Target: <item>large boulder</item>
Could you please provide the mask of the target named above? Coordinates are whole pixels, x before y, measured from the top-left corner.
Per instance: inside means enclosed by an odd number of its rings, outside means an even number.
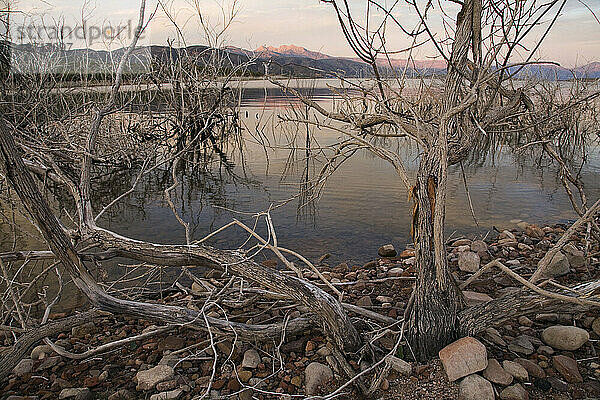
[[[474,273],[478,271],[480,267],[480,259],[479,255],[471,251],[466,251],[458,253],[458,265],[460,270],[466,272]]]
[[[460,383],[458,400],[495,400],[494,390],[490,382],[477,374],[467,375]]]
[[[142,390],[151,390],[160,382],[172,379],[174,376],[174,370],[172,366],[166,365],[160,365],[144,371],[139,371],[136,376],[138,383],[136,389],[141,391]]]
[[[449,380],[454,381],[458,379],[475,373],[483,370],[488,366],[487,351],[484,345],[476,339],[472,337],[464,337],[440,350],[439,355]]]
[[[589,334],[586,330],[573,326],[568,326],[556,325],[547,328],[542,332],[541,337],[544,343],[556,349],[568,351],[573,351],[578,349],[583,345],[589,341]]]
[[[305,394],[310,396],[311,395],[315,395],[317,393],[318,387],[327,383],[333,379],[333,372],[329,366],[316,362],[312,362],[306,367],[305,372]]]

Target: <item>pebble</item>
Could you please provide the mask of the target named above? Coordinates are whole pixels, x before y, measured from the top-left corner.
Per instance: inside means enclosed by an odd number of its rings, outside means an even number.
[[[151,395],[149,400],[171,400],[178,399],[181,395],[184,392],[180,389],[176,389],[176,390],[169,391]]]
[[[500,392],[500,399],[505,400],[528,400],[529,396],[526,390],[519,384],[515,384],[504,389]]]
[[[487,351],[484,345],[476,339],[472,337],[464,337],[452,343],[440,350],[439,355],[447,375],[451,382],[468,375],[484,370],[487,366],[488,362],[487,357]]]
[[[397,357],[393,356],[388,356],[387,361],[390,365],[393,370],[397,372],[401,375],[408,376],[411,374],[412,370],[412,365],[409,363]]]
[[[496,359],[489,359],[487,368],[483,372],[483,376],[487,379],[492,382],[503,386],[507,386],[511,384],[513,380],[513,376],[504,369]]]
[[[138,383],[136,388],[138,391],[145,390],[150,390],[154,388],[157,383],[168,380],[172,379],[174,376],[174,370],[171,366],[165,365],[159,365],[144,371],[139,371],[136,375],[137,381]]]
[[[530,376],[537,378],[544,378],[546,377],[546,373],[538,364],[531,360],[520,358],[519,358],[515,360],[515,361],[520,364],[523,368],[525,368]]]
[[[12,373],[20,377],[22,377],[26,374],[30,373],[33,370],[34,362],[32,359],[23,359],[13,368]]]
[[[528,317],[524,316],[520,316],[518,320],[519,324],[523,326],[530,327],[533,325],[533,321],[531,321]]]
[[[553,258],[551,262],[547,265],[546,269],[542,273],[541,277],[547,278],[551,278],[564,275],[570,272],[570,265],[568,260],[566,256],[562,252],[558,252]]]
[[[367,307],[372,306],[372,302],[370,296],[364,296],[357,300],[356,305],[362,307]]]
[[[393,245],[391,244],[387,244],[382,246],[378,249],[378,253],[380,257],[394,257],[398,254],[397,253]]]
[[[589,334],[586,330],[573,326],[568,326],[554,325],[543,330],[541,337],[544,343],[556,349],[568,351],[573,351],[578,349],[589,341]]]
[[[534,354],[534,346],[528,338],[522,335],[513,339],[509,344],[508,349],[520,354],[529,355]]]
[[[487,245],[484,241],[479,240],[475,240],[471,245],[471,251],[475,252],[476,253],[486,252],[488,250],[488,246]]]
[[[76,398],[78,400],[86,400],[94,398],[92,394],[88,388],[68,388],[62,390],[59,395],[59,400]]]
[[[526,369],[521,365],[519,363],[507,360],[504,360],[502,364],[504,370],[510,374],[519,381],[524,382],[528,381],[529,375]]]
[[[241,365],[243,368],[256,369],[261,360],[260,356],[256,350],[254,349],[249,349],[244,353],[243,360]]]
[[[567,382],[574,383],[579,383],[583,382],[583,379],[579,372],[576,360],[566,356],[562,355],[552,356],[553,366]]]
[[[484,378],[476,374],[471,374],[462,379],[459,385],[459,393],[458,400],[495,400],[494,390],[491,383]]]
[[[460,270],[466,272],[474,273],[478,271],[480,267],[480,259],[479,255],[471,251],[466,251],[464,252],[460,252],[458,256],[458,265]]]
[[[37,345],[31,352],[30,358],[34,360],[38,360],[44,358],[48,355],[49,355],[53,353],[51,346],[47,345]]]

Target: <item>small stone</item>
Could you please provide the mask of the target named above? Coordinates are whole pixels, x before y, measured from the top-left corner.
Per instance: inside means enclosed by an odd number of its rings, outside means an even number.
[[[297,375],[298,376],[294,376],[291,380],[292,385],[296,386],[297,387],[301,387],[302,385],[302,379],[301,377]]]
[[[574,383],[582,383],[583,379],[579,372],[576,360],[566,356],[562,355],[552,356],[553,366],[561,375],[567,382]]]
[[[592,324],[592,329],[595,334],[599,336],[600,336],[600,317],[599,317],[595,319]]]
[[[466,376],[460,383],[458,400],[495,400],[494,390],[491,383],[482,377],[476,374]]]
[[[582,268],[586,266],[586,261],[584,252],[576,248],[573,244],[569,243],[570,244],[565,245],[562,250],[567,258],[571,267],[578,269]]]
[[[520,384],[515,384],[504,389],[500,394],[500,399],[505,400],[528,400],[529,396],[527,392]]]
[[[32,350],[31,355],[31,359],[36,360],[38,360],[44,358],[49,355],[53,353],[51,346],[47,345],[38,345]]]
[[[528,381],[529,375],[527,371],[523,366],[518,363],[508,360],[504,360],[502,364],[505,371],[512,375],[513,377],[522,382]]]
[[[180,389],[176,389],[176,390],[169,391],[151,395],[149,400],[171,400],[178,399],[181,395],[184,392]]]
[[[488,365],[483,372],[483,376],[487,379],[492,382],[503,386],[507,386],[511,384],[513,380],[513,376],[509,373],[504,370],[500,364],[496,359],[488,359]]]
[[[84,400],[93,399],[93,395],[88,388],[68,388],[62,390],[59,395],[59,400],[67,399],[71,399]]]
[[[508,230],[505,230],[501,232],[498,237],[498,240],[502,240],[507,239],[515,240],[516,238],[514,234]]]
[[[523,368],[525,368],[530,376],[537,378],[545,378],[546,374],[544,370],[537,364],[533,361],[527,359],[519,358],[515,360],[515,361],[520,364]]]
[[[460,270],[467,272],[474,273],[478,271],[480,267],[480,259],[479,255],[473,252],[469,251],[465,251],[458,254],[458,265]]]
[[[564,275],[570,272],[570,265],[568,260],[566,256],[562,252],[558,252],[552,259],[551,261],[544,270],[541,277],[546,278],[551,278]]]
[[[84,337],[85,335],[94,333],[96,331],[96,327],[94,323],[93,322],[89,322],[72,328],[71,332],[73,337],[80,338]]]
[[[394,301],[393,298],[387,296],[383,296],[379,295],[381,296],[377,296],[375,300],[380,303],[391,303]]]
[[[555,376],[550,376],[546,379],[550,382],[552,388],[557,391],[560,392],[566,392],[568,389],[568,384],[559,378]]]
[[[493,300],[490,296],[484,293],[475,292],[473,291],[463,291],[463,294],[466,302],[468,306],[471,306],[480,304],[488,302],[492,300]]]
[[[24,375],[29,373],[33,370],[34,362],[32,359],[23,359],[13,368],[12,373],[20,377],[24,376]]]
[[[108,397],[108,400],[135,400],[136,398],[134,394],[128,390],[126,389],[121,389],[119,390]]]
[[[388,356],[387,361],[390,365],[393,370],[404,376],[408,376],[411,374],[412,370],[412,365],[409,363],[397,357],[393,356]]]
[[[356,305],[362,307],[368,307],[372,306],[372,302],[370,296],[364,296],[357,300]]]
[[[145,390],[150,390],[154,388],[157,383],[168,380],[172,379],[174,376],[174,370],[171,366],[165,365],[159,365],[144,371],[139,371],[136,375],[138,383],[136,388],[138,391]]]
[[[156,386],[156,390],[160,392],[170,391],[171,390],[175,389],[178,385],[177,380],[166,380],[168,381],[159,382]]]
[[[399,277],[403,276],[404,272],[404,269],[400,267],[393,267],[395,268],[391,268],[388,272],[388,276],[391,277]]]
[[[53,357],[47,357],[43,359],[42,363],[38,366],[37,370],[40,371],[52,368],[60,362],[61,358],[60,356],[55,356]]]
[[[186,340],[181,337],[177,336],[168,336],[161,340],[161,341],[158,346],[159,351],[170,350],[178,350],[184,347],[185,345],[185,341]]]
[[[548,357],[553,355],[556,352],[549,346],[548,346],[542,345],[544,346],[539,346],[537,352],[538,354],[543,355]]]
[[[487,357],[487,351],[484,345],[476,339],[471,337],[464,337],[440,350],[439,355],[447,375],[451,382],[468,375],[484,370],[487,366],[488,362]]]
[[[532,238],[543,239],[545,235],[545,233],[543,229],[537,226],[532,224],[533,225],[528,225],[525,229],[525,234],[530,237]]]
[[[529,355],[533,354],[534,350],[534,346],[533,345],[528,338],[522,335],[513,339],[508,346],[509,350],[513,351],[520,354]]]
[[[249,349],[244,353],[243,360],[241,366],[244,368],[255,369],[261,361],[260,355],[258,353],[255,349]]]
[[[382,246],[378,249],[378,253],[380,257],[394,257],[398,254],[397,253],[393,245],[391,244],[387,244]]]
[[[529,318],[525,316],[521,316],[518,320],[519,324],[523,326],[530,327],[534,324],[533,323]]]
[[[310,396],[316,394],[319,387],[329,382],[333,379],[333,373],[332,369],[328,366],[317,362],[312,362],[306,367],[305,372],[305,394]]]
[[[488,246],[487,245],[484,241],[478,240],[474,241],[473,241],[471,245],[471,251],[478,253],[486,252],[488,250]]]
[[[238,371],[238,376],[241,382],[245,383],[249,381],[252,377],[252,372],[250,371],[245,370],[242,370]]]
[[[565,326],[557,325],[546,328],[542,333],[541,337],[544,343],[556,349],[568,351],[573,351],[578,349],[583,345],[589,341],[589,333],[583,329],[573,326]]]
[[[499,332],[494,328],[489,327],[485,331],[485,335],[486,339],[499,346],[503,347],[507,345],[506,342],[502,338]]]
[[[323,346],[317,350],[317,354],[322,357],[326,357],[332,354],[332,352],[330,348],[326,346]]]

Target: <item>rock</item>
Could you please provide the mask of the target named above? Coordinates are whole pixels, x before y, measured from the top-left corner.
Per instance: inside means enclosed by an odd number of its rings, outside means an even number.
[[[459,384],[459,393],[458,400],[495,400],[494,390],[491,383],[487,380],[476,374],[472,374],[465,377]]]
[[[494,328],[489,327],[485,331],[485,335],[486,339],[499,346],[503,347],[507,345],[506,342],[502,338],[499,332]]]
[[[498,241],[498,245],[502,246],[503,247],[514,247],[518,246],[518,242],[514,239],[506,238],[507,239],[502,239]]]
[[[521,365],[519,363],[507,360],[504,360],[502,364],[504,370],[510,374],[519,381],[524,382],[528,381],[529,375],[526,369]]]
[[[401,375],[408,376],[411,374],[412,370],[412,365],[409,363],[397,357],[393,356],[388,356],[387,361],[390,365],[393,370],[397,372]]]
[[[493,300],[490,296],[484,293],[482,293],[471,291],[463,291],[463,294],[465,298],[465,300],[468,306],[471,306],[487,302]]]
[[[367,307],[372,306],[372,302],[370,296],[364,296],[357,300],[356,305],[362,307]]]
[[[529,396],[527,392],[520,384],[515,384],[504,389],[500,394],[500,399],[505,400],[528,400]]]
[[[600,317],[599,317],[595,319],[592,324],[592,329],[595,334],[599,336],[600,336]]]
[[[467,272],[474,273],[478,271],[480,267],[480,259],[479,255],[473,252],[469,251],[465,251],[458,254],[458,265],[460,270]]]
[[[550,390],[552,387],[551,383],[546,379],[535,379],[533,383],[536,388],[545,392]]]
[[[31,359],[22,359],[14,368],[12,371],[13,374],[18,376],[21,377],[29,373],[33,370],[34,361]]]
[[[584,252],[578,249],[572,244],[568,243],[570,244],[565,245],[562,250],[566,256],[569,262],[570,266],[576,269],[582,268],[586,266],[586,261]]]
[[[238,372],[238,376],[241,382],[245,383],[249,381],[252,377],[252,373],[251,371],[241,370],[239,371]]]
[[[333,379],[333,373],[332,369],[328,366],[317,362],[312,362],[306,367],[305,372],[305,394],[310,396],[311,395],[315,395],[317,393],[318,387],[327,383]]]
[[[519,358],[515,360],[515,361],[520,364],[523,368],[525,368],[530,376],[537,378],[545,378],[546,374],[544,370],[538,364],[531,360],[520,358]]]
[[[548,356],[548,357],[553,355],[555,351],[550,346],[546,346],[544,345],[538,347],[537,353],[541,355]]]
[[[382,246],[378,249],[378,253],[380,257],[394,257],[398,254],[397,253],[393,245],[391,244],[387,244]]]
[[[501,232],[498,237],[498,240],[503,240],[508,239],[515,240],[516,238],[514,234],[508,230],[505,230]]]
[[[492,382],[503,386],[507,386],[511,384],[513,380],[513,376],[504,370],[500,364],[496,359],[489,359],[487,368],[483,372],[483,376],[488,380]]]
[[[94,332],[95,332],[96,328],[95,324],[93,322],[89,322],[72,328],[71,332],[73,337],[80,338],[84,337],[86,334],[90,334]]]
[[[47,357],[43,359],[42,363],[38,366],[37,370],[40,371],[52,368],[56,365],[61,361],[61,357],[59,356],[56,356],[52,357]]]
[[[393,267],[395,268],[391,268],[388,272],[388,276],[391,277],[398,277],[403,276],[404,272],[404,269],[400,267]]]
[[[177,350],[182,349],[185,345],[185,339],[181,337],[177,336],[168,336],[163,339],[159,342],[158,348],[160,351],[169,350]]]
[[[476,240],[471,243],[471,251],[472,251],[476,253],[486,252],[488,250],[488,246],[487,245],[484,241],[480,240]]]
[[[551,278],[564,275],[570,272],[570,265],[568,260],[566,256],[562,252],[558,252],[547,266],[543,273],[541,277],[546,278]]]
[[[470,239],[462,238],[464,239],[459,239],[453,242],[452,245],[454,247],[466,246],[470,246],[472,242]]]
[[[484,370],[487,366],[488,362],[487,357],[487,351],[484,345],[476,339],[472,337],[464,337],[440,350],[439,355],[447,375],[451,382],[468,375]]]
[[[241,366],[244,368],[255,369],[261,361],[260,355],[258,353],[255,349],[249,349],[244,353],[243,360]]]
[[[583,381],[582,377],[579,372],[576,360],[566,356],[562,355],[552,356],[553,366],[567,382],[574,383],[582,383]]]
[[[557,391],[560,392],[566,392],[568,389],[568,384],[557,377],[555,376],[551,376],[547,379],[550,383],[552,388]]]
[[[400,253],[398,257],[405,259],[405,263],[411,265],[408,260],[414,257],[415,257],[415,250],[413,249],[406,249]]]
[[[181,395],[184,392],[180,389],[176,389],[176,390],[169,391],[151,395],[149,400],[169,400],[178,399]]]
[[[36,396],[24,396],[12,395],[7,397],[3,400],[37,400],[40,399]]]
[[[522,335],[513,339],[509,344],[508,349],[520,354],[529,355],[533,354],[534,350],[534,346],[533,345],[528,338]]]
[[[108,400],[135,400],[136,398],[134,394],[128,390],[126,389],[121,389],[119,390],[108,397]]]
[[[62,390],[59,395],[59,400],[65,399],[88,400],[94,399],[92,392],[87,388],[68,388]]]
[[[545,234],[544,230],[541,228],[535,225],[528,225],[525,229],[525,234],[530,237],[532,238],[536,238],[541,240],[544,238]]]
[[[177,380],[173,379],[174,380],[169,380],[157,383],[156,388],[157,391],[162,392],[173,390],[178,386]]]
[[[518,320],[519,324],[523,326],[530,327],[533,325],[533,321],[531,321],[528,317],[524,316],[522,316],[518,318]]]
[[[541,335],[543,342],[555,349],[569,351],[573,351],[579,349],[583,345],[589,341],[589,334],[586,330],[573,326],[566,326],[556,325],[544,329]]]
[[[251,389],[249,388],[242,391],[238,394],[238,400],[253,400],[254,398],[253,393],[254,395],[254,391]]]
[[[38,360],[44,358],[49,355],[53,353],[53,352],[52,348],[48,345],[38,345],[32,350],[30,358],[34,360]]]
[[[381,296],[377,296],[375,300],[380,303],[391,303],[394,301],[393,298],[387,296],[383,296],[379,295]]]
[[[138,383],[136,388],[138,391],[145,390],[150,390],[154,388],[157,383],[168,380],[172,379],[174,376],[174,370],[171,366],[165,365],[159,365],[144,371],[139,371],[136,376]]]

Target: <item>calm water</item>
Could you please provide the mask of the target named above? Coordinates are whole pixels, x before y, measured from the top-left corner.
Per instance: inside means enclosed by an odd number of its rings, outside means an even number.
[[[252,224],[253,219],[246,214],[263,211],[299,194],[299,183],[306,172],[305,150],[299,150],[292,156],[286,146],[296,131],[287,124],[278,124],[278,116],[293,111],[304,112],[304,108],[265,82],[250,82],[244,90],[240,117],[244,127],[244,146],[243,157],[234,149],[227,153],[234,164],[234,177],[217,164],[208,174],[193,178],[187,178],[174,197],[184,218],[191,223],[194,239],[198,239],[236,218]],[[332,262],[342,261],[364,262],[376,256],[379,245],[391,243],[402,249],[409,241],[409,222],[411,217],[406,193],[391,165],[365,152],[359,152],[341,166],[329,179],[318,201],[298,211],[300,200],[296,198],[271,212],[280,245],[296,250],[313,259],[325,253],[332,253]],[[483,235],[493,227],[507,227],[516,220],[540,223],[551,223],[569,220],[575,216],[554,171],[550,169],[542,171],[508,153],[503,153],[479,166],[465,166],[475,212],[480,226],[476,227],[470,212],[459,168],[452,168],[449,180],[447,219],[447,234]],[[106,226],[131,237],[165,243],[185,242],[184,232],[165,203],[162,192],[164,185],[153,191],[153,183],[147,182],[143,196],[134,196],[102,221]],[[213,245],[225,248],[235,248],[247,238],[240,229],[232,228],[209,241]],[[600,193],[600,184],[596,178],[600,164],[596,156],[583,171],[590,199],[596,199]],[[340,101],[321,80],[311,91],[314,99],[327,108]],[[310,127],[311,142],[326,146],[338,140],[340,133]],[[401,142],[389,146],[399,146],[413,173],[416,166],[417,150]],[[295,144],[305,147],[306,127],[302,125]],[[319,161],[309,163],[309,176],[313,176],[320,167]],[[265,234],[264,220],[258,224],[258,232]],[[258,136],[268,145],[267,149],[256,142]],[[307,82],[295,83],[306,90]]]

